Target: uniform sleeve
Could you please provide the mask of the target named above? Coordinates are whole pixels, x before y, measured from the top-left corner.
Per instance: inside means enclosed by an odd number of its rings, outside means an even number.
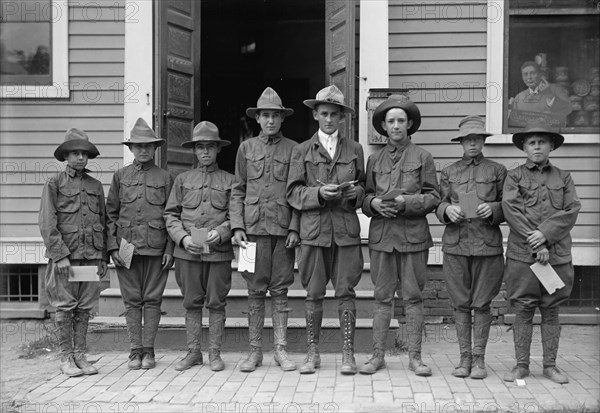
[[[294,231],[298,233],[300,232],[300,219],[301,215],[300,211],[296,210],[297,209],[292,208],[292,215],[288,229],[290,231]]]
[[[178,175],[175,180],[168,199],[164,212],[164,217],[167,230],[174,244],[180,246],[182,240],[185,236],[189,235],[183,226],[181,219],[182,205],[181,207],[182,193],[181,189],[182,185],[182,175]]]
[[[445,212],[448,206],[452,206],[451,197],[451,186],[449,180],[448,169],[446,168],[442,170],[440,178],[440,193],[441,201],[436,210],[436,215],[441,223],[446,224],[446,225],[452,223],[452,222],[448,217]]]
[[[231,230],[239,229],[246,230],[244,220],[244,201],[246,197],[247,183],[247,165],[245,153],[245,146],[243,143],[239,148],[237,153],[235,167],[235,175],[232,186],[229,209],[229,213],[231,225]]]
[[[225,243],[231,240],[232,236],[230,216],[230,210],[228,207],[226,214],[225,220],[214,229],[219,233],[220,239],[221,244]],[[227,179],[227,183],[226,187],[230,189],[230,192],[233,185],[234,177],[228,173],[224,179]]]
[[[57,186],[55,178],[51,178],[45,185],[42,194],[39,215],[39,228],[46,247],[46,253],[48,258],[55,262],[70,255],[70,251],[64,241],[58,227],[56,204],[57,200]]]
[[[120,213],[120,200],[119,196],[120,190],[120,169],[113,176],[106,203],[107,236],[107,249],[108,253],[119,249],[117,238],[117,223]]]
[[[102,184],[99,181],[98,183],[100,191],[100,196],[99,217],[100,223],[104,229],[103,237],[102,260],[108,262],[109,260],[109,256],[107,248],[107,236],[108,232],[107,223],[106,211],[104,191]]]
[[[497,196],[495,202],[488,202],[492,210],[492,215],[483,221],[487,224],[491,226],[496,226],[501,224],[504,220],[504,214],[502,209],[503,189],[506,178],[507,170],[501,164],[497,174],[495,183]]]
[[[421,193],[412,195],[407,194],[403,195],[406,205],[403,214],[405,216],[424,216],[435,209],[440,204],[440,196],[436,173],[435,164],[431,155],[427,154],[423,162],[421,174]]]
[[[167,237],[167,242],[165,248],[164,254],[167,254],[172,256],[174,252],[174,245],[175,245],[173,240],[171,237]],[[170,173],[168,173],[167,182],[167,199],[169,199],[173,186],[173,179]],[[163,213],[163,217],[164,219],[164,215]],[[166,226],[166,221],[165,224]]]
[[[581,208],[581,203],[576,193],[575,186],[570,174],[566,173],[564,181],[564,198],[563,209],[557,212],[539,225],[538,229],[543,233],[547,240],[548,245],[554,244],[564,238],[572,229],[576,222],[578,214]]]
[[[528,232],[534,229],[532,224],[527,219],[525,215],[523,198],[520,194],[518,185],[519,179],[519,174],[518,169],[508,172],[506,177],[503,189],[502,208],[504,216],[511,230],[526,240],[528,236]]]
[[[365,196],[362,205],[362,211],[366,216],[371,217],[378,214],[373,208],[372,210],[371,203],[376,196],[376,187],[375,176],[373,172],[373,166],[375,162],[374,154],[368,157],[366,173]]]
[[[290,164],[290,168],[287,185],[287,200],[290,205],[297,210],[302,211],[320,208],[322,205],[318,197],[319,187],[307,187],[307,173],[304,162],[305,152],[306,145],[298,145],[293,149]]]

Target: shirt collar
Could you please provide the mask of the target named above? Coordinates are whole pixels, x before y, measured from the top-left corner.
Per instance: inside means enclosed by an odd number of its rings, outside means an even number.
[[[542,171],[545,169],[551,168],[553,166],[552,165],[549,160],[548,160],[546,164],[540,167],[536,164],[530,160],[528,159],[525,164],[526,167],[531,170],[537,169]]]
[[[152,168],[155,164],[154,159],[152,159],[149,161],[145,163],[142,163],[134,159],[133,164],[136,170],[142,170],[146,171]]]
[[[208,166],[198,166],[196,169],[206,173],[214,172],[214,171],[218,170],[218,163],[216,162]]]
[[[483,159],[484,157],[483,153],[480,153],[477,157],[473,158],[468,157],[466,154],[463,155],[462,160],[466,165],[468,165],[472,163],[476,165],[479,165]]]
[[[398,149],[401,153],[402,152],[412,143],[410,139],[407,139],[401,143],[397,145],[392,144],[388,139],[388,141],[386,146],[387,148],[390,152],[394,152]]]
[[[325,133],[319,129],[318,132],[318,137],[323,139],[327,139],[330,136],[332,136],[334,140],[337,140],[339,135],[339,130],[336,130],[333,134],[329,135]]]
[[[278,143],[281,139],[283,135],[279,131],[276,135],[270,136],[269,136],[265,134],[261,131],[258,137],[262,142],[266,144],[269,143],[269,139],[272,143]]]
[[[65,170],[65,172],[71,177],[75,177],[73,176],[79,175],[81,176],[91,171],[86,168],[85,167],[81,173],[78,173],[76,169],[67,164]]]

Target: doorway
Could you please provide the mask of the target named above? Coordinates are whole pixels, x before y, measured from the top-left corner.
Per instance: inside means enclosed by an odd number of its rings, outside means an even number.
[[[302,103],[304,99],[311,99],[327,84],[325,38],[325,0],[202,0],[201,5],[201,43],[200,70],[201,120],[209,120],[218,126],[221,137],[231,141],[232,145],[223,149],[219,157],[219,164],[221,168],[233,173],[235,166],[235,157],[240,143],[249,136],[256,136],[260,129],[255,120],[247,117],[245,113],[247,107],[255,107],[258,97],[267,86],[274,88],[282,99],[284,106],[294,109],[295,113],[284,121],[282,131],[285,136],[298,142],[306,141],[317,129],[311,110]]]

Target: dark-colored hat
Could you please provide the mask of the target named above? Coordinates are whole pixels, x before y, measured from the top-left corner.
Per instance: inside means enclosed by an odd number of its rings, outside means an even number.
[[[90,142],[88,137],[85,132],[75,128],[71,128],[66,131],[64,142],[58,146],[54,153],[54,157],[61,162],[65,160],[65,155],[73,151],[79,151],[79,150],[87,152],[89,159],[93,159],[99,156],[99,152],[95,145]]]
[[[386,112],[393,108],[399,108],[405,111],[409,120],[412,120],[412,126],[407,130],[407,134],[410,135],[414,134],[419,128],[421,123],[421,117],[420,112],[416,104],[410,100],[406,95],[391,95],[375,109],[372,120],[373,126],[377,132],[384,136],[388,136],[386,131],[382,128],[381,124],[385,119]]]
[[[192,140],[188,141],[182,143],[181,146],[187,148],[193,148],[198,142],[209,143],[213,142],[216,143],[221,147],[230,145],[230,141],[221,139],[219,136],[219,131],[216,125],[211,122],[207,121],[202,121],[196,125],[193,131],[193,135]]]
[[[257,106],[253,108],[254,107],[247,108],[246,111],[247,116],[254,118],[259,110],[277,110],[282,111],[284,116],[289,116],[293,114],[294,110],[290,108],[285,108],[282,103],[281,99],[275,90],[268,86],[262,93],[257,102]]]
[[[453,142],[460,141],[464,137],[471,135],[478,135],[486,137],[494,135],[485,130],[485,123],[483,118],[479,116],[475,115],[471,115],[464,118],[459,122],[459,133],[457,137],[450,140]]]
[[[523,151],[523,145],[526,138],[535,133],[540,133],[551,137],[554,143],[554,149],[556,149],[564,143],[564,137],[553,129],[545,119],[541,118],[537,118],[528,122],[525,130],[513,134],[512,140],[514,145]]]
[[[314,109],[319,104],[332,104],[340,106],[342,109],[343,113],[354,113],[354,109],[344,104],[344,97],[342,92],[335,85],[331,85],[319,91],[316,96],[316,99],[308,99],[303,101],[304,105],[308,106],[309,108]]]
[[[165,139],[158,138],[153,131],[148,125],[144,119],[138,118],[135,124],[130,133],[130,139],[121,143],[127,145],[138,143],[142,144],[149,143],[154,143],[158,146],[162,146],[166,141]]]

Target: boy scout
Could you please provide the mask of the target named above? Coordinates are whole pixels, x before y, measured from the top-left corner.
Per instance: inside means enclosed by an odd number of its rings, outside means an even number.
[[[513,143],[527,155],[527,162],[508,172],[505,183],[502,204],[503,211],[510,230],[506,255],[505,278],[509,302],[516,316],[513,326],[514,345],[517,365],[503,377],[505,381],[512,381],[529,376],[530,350],[532,335],[532,321],[536,306],[541,310],[541,335],[543,354],[543,375],[556,383],[567,383],[569,377],[555,366],[560,336],[559,305],[569,298],[574,279],[571,251],[572,242],[570,232],[575,224],[581,205],[570,174],[549,163],[549,153],[564,144],[564,137],[551,129],[546,122],[530,123],[525,131],[513,134]],[[546,291],[530,268],[535,261],[552,266],[566,286],[550,294]]]
[[[219,169],[216,158],[222,147],[229,145],[229,141],[220,138],[218,128],[212,122],[202,121],[194,128],[192,140],[180,144],[186,148],[193,148],[199,163],[198,167],[177,176],[164,214],[170,236],[175,241],[176,279],[183,296],[183,305],[186,311],[185,317],[188,352],[184,358],[175,364],[174,369],[181,371],[204,362],[201,350],[202,309],[205,303],[209,311],[209,358],[211,371],[219,371],[224,369],[224,363],[220,356],[220,350],[223,338],[225,318],[226,297],[231,287],[231,262],[234,257],[232,248],[228,206],[233,175]],[[199,245],[193,242],[192,233],[193,228],[201,228],[208,231],[205,245]]]
[[[389,138],[387,144],[369,157],[367,165],[367,194],[361,206],[365,215],[372,217],[369,230],[369,246],[371,261],[371,274],[374,285],[375,306],[373,323],[374,351],[373,357],[360,369],[362,374],[372,374],[385,366],[385,345],[391,317],[391,306],[396,288],[400,287],[405,304],[406,328],[408,334],[409,368],[420,376],[429,376],[432,370],[421,361],[421,345],[424,322],[422,293],[426,280],[428,249],[433,245],[426,216],[439,204],[440,198],[433,158],[429,153],[411,142],[410,136],[418,130],[421,122],[420,112],[417,106],[405,96],[392,95],[375,109],[372,122],[376,131]],[[393,191],[398,193],[384,202],[380,197]]]
[[[320,367],[320,356],[318,347],[320,330],[323,316],[323,302],[327,283],[331,279],[339,303],[338,310],[343,341],[342,374],[356,374],[357,370],[354,355],[354,341],[356,310],[354,289],[360,279],[363,269],[363,258],[361,249],[360,226],[356,210],[362,203],[364,196],[364,155],[360,144],[341,134],[337,128],[345,113],[354,113],[352,108],[344,104],[344,96],[336,86],[330,86],[319,91],[315,99],[304,100],[304,104],[313,109],[313,116],[320,128],[309,140],[293,148],[287,187],[288,201],[293,208],[301,211],[300,235],[302,246],[299,270],[303,286],[307,291],[305,306],[308,348],[304,363],[300,369],[300,373],[307,374],[314,373],[316,368]]]
[[[165,143],[165,139],[159,139],[143,119],[139,118],[131,131],[130,140],[123,142],[134,154],[134,162],[118,171],[114,174],[107,201],[108,233],[108,249],[115,264],[125,308],[125,314],[131,350],[128,366],[131,369],[149,369],[155,367],[154,344],[161,315],[162,296],[167,282],[168,270],[172,266],[173,242],[168,238],[163,216],[164,210],[173,182],[169,173],[154,164],[155,150]],[[122,239],[134,245],[135,249],[129,270],[119,255],[119,248]],[[142,328],[142,312],[144,321]]]
[[[459,121],[459,135],[450,141],[460,142],[464,150],[463,158],[443,169],[441,175],[441,202],[437,209],[437,215],[440,221],[446,225],[442,239],[444,258],[443,266],[446,285],[453,308],[460,354],[460,365],[451,373],[457,377],[470,377],[474,379],[484,379],[487,375],[484,359],[492,318],[490,308],[491,301],[498,294],[502,282],[504,261],[503,257],[502,236],[499,226],[504,219],[501,203],[503,186],[506,175],[506,167],[485,158],[482,152],[486,137],[492,134],[485,132],[484,121],[480,116],[469,116]],[[475,194],[479,201],[476,218],[466,217],[459,204],[459,194]],[[475,312],[472,324],[471,309]],[[474,336],[472,349],[472,329]]]
[[[104,191],[100,182],[89,175],[89,170],[85,169],[89,159],[95,159],[99,154],[97,148],[90,142],[85,132],[72,128],[67,131],[64,142],[55,150],[54,155],[58,161],[67,161],[66,169],[48,180],[43,188],[39,216],[39,225],[46,249],[46,256],[49,260],[45,276],[45,284],[50,304],[56,307],[55,320],[60,349],[61,359],[60,369],[66,375],[75,376],[95,374],[99,371],[86,360],[86,337],[90,312],[99,299],[99,282],[69,282],[74,266],[97,266],[98,274],[102,277],[106,274],[108,258],[106,244]]]
[[[240,366],[241,371],[250,372],[262,364],[262,333],[265,315],[265,297],[268,289],[272,298],[271,306],[275,345],[274,361],[285,371],[296,370],[295,364],[288,356],[286,350],[286,332],[288,317],[288,307],[287,292],[294,279],[295,246],[299,243],[299,215],[289,205],[286,199],[286,186],[292,149],[296,146],[295,142],[283,136],[280,130],[285,118],[293,113],[292,109],[284,107],[278,94],[268,86],[259,98],[256,107],[247,109],[246,114],[254,119],[262,127],[259,135],[242,143],[237,152],[235,180],[233,185],[230,208],[231,224],[234,242],[243,247],[246,240],[257,243],[255,273],[247,277],[248,293],[250,354]]]

